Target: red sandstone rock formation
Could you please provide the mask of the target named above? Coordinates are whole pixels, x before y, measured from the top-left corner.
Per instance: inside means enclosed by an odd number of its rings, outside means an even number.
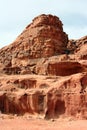
[[[11,45],[5,47],[0,50],[0,111],[3,113],[24,114],[26,113],[42,115],[45,118],[57,118],[61,116],[73,116],[76,118],[83,118],[87,119],[87,62],[87,36],[84,37],[78,40],[68,40],[67,33],[63,32],[62,23],[58,17],[50,15],[44,15],[44,14],[35,18],[18,37]]]
[[[26,76],[20,75],[19,77],[15,75],[16,76],[4,76],[1,78],[0,79],[0,109],[2,113],[25,114],[27,112],[31,114],[39,114],[46,118],[57,118],[61,116],[61,115],[66,116],[73,116],[77,118],[87,118],[87,102],[86,104],[87,97],[87,93],[86,95],[87,87],[86,89],[87,83],[87,74],[85,73],[83,74],[79,73],[81,74],[77,74],[65,77],[58,77],[51,76],[53,77],[45,76],[47,77],[42,76],[30,75],[24,75]]]

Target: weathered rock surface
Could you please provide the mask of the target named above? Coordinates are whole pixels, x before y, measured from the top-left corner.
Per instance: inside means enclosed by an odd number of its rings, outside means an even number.
[[[31,114],[39,114],[46,118],[52,118],[56,117],[57,118],[61,116],[61,115],[66,116],[73,116],[77,118],[87,118],[87,93],[86,95],[87,90],[86,85],[87,87],[87,73],[82,73],[84,74],[78,73],[80,74],[77,74],[65,77],[54,77],[44,76],[28,75],[22,76],[24,75],[16,76],[2,76],[0,79],[0,108],[1,112],[5,113],[22,114],[27,113],[27,112]]]
[[[8,66],[12,66],[12,60],[16,58],[20,60],[24,60],[37,58],[48,57],[55,55],[64,53],[66,46],[67,46],[68,38],[67,34],[64,31],[63,33],[62,23],[59,19],[58,17],[50,15],[44,15],[43,13],[43,15],[36,17],[31,24],[28,25],[25,29],[19,36],[11,45],[4,48],[0,50],[0,59],[2,62],[3,63],[4,61],[4,65]]]
[[[87,36],[83,37],[81,39],[75,40],[70,40],[67,45],[67,49],[69,53],[71,53],[75,55],[75,59],[82,59],[87,60]]]
[[[0,111],[3,113],[23,114],[27,113],[40,115],[47,119],[52,118],[57,118],[61,116],[72,116],[76,118],[83,118],[87,119],[87,43],[87,36],[84,37],[78,40],[68,40],[67,34],[63,30],[62,23],[58,17],[50,15],[44,15],[44,14],[35,18],[25,29],[12,44],[1,49],[0,50]]]

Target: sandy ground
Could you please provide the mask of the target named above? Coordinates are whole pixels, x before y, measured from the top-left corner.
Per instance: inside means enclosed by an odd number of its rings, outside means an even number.
[[[15,117],[15,118],[11,116],[7,117],[5,116],[1,116],[0,119],[0,130],[87,130],[87,120],[75,120],[66,118],[64,119],[49,120],[39,119],[28,118],[22,117]]]

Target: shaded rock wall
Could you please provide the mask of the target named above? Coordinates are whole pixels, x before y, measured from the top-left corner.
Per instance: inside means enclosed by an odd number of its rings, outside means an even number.
[[[79,61],[70,60],[72,61],[68,60],[60,60],[56,57],[57,58],[53,57],[52,58],[45,61],[46,60],[42,60],[41,62],[41,60],[37,63],[36,68],[36,72],[35,70],[36,74],[49,75],[51,75],[56,76],[54,75],[59,76],[66,76],[78,73],[85,72],[86,70],[86,66],[85,66],[81,63],[77,62]]]

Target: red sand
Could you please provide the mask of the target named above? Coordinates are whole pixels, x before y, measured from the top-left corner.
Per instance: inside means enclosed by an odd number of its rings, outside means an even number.
[[[38,119],[27,118],[19,117],[14,117],[16,118],[10,117],[10,119],[5,117],[6,118],[0,118],[0,130],[87,130],[87,120],[74,120],[65,118],[65,119],[50,120]]]

